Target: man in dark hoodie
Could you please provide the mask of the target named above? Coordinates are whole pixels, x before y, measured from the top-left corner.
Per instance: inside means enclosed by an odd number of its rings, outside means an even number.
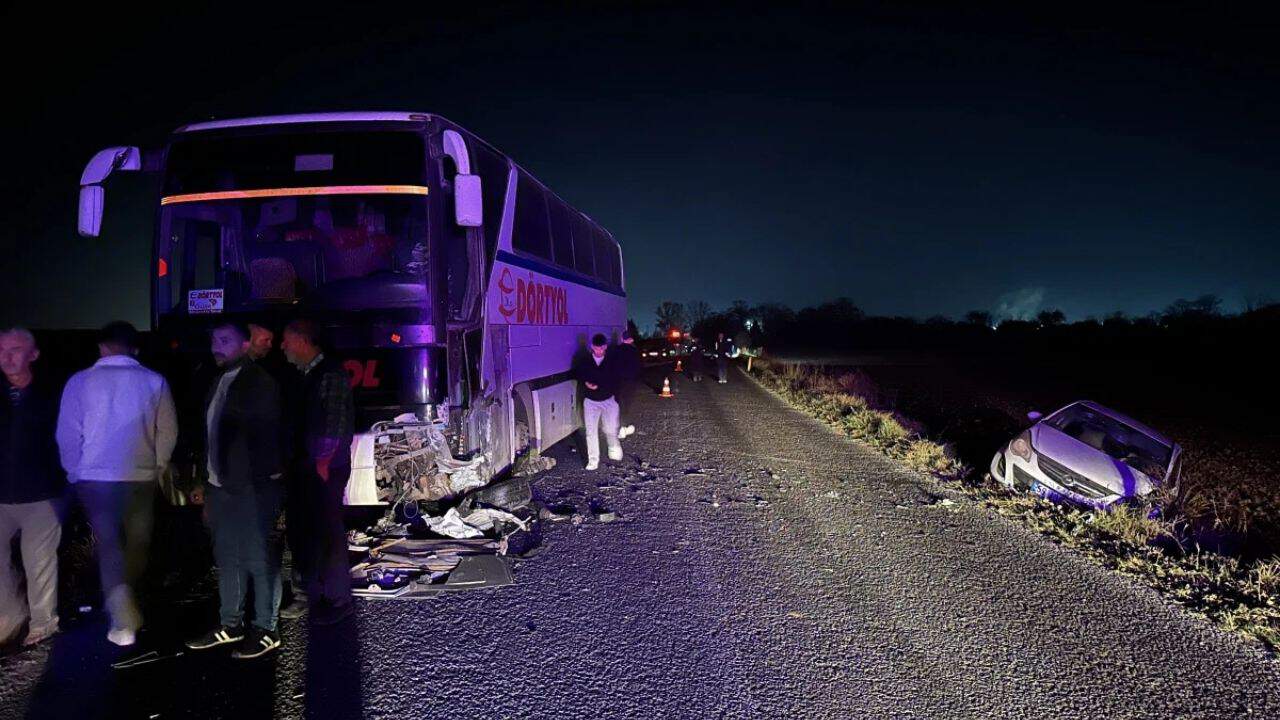
[[[584,389],[583,411],[588,455],[588,460],[585,469],[589,471],[596,470],[599,464],[599,433],[602,425],[608,449],[608,457],[614,461],[622,460],[623,454],[618,437],[619,421],[619,411],[615,396],[618,378],[614,353],[609,352],[608,339],[602,334],[597,333],[592,338],[589,356],[584,357],[574,367],[574,377],[583,383]]]
[[[243,659],[265,655],[281,646],[276,627],[281,590],[279,553],[270,539],[283,496],[282,411],[280,389],[268,372],[249,358],[250,331],[236,322],[226,322],[212,329],[211,350],[221,373],[209,391],[206,407],[208,486],[205,497],[214,543],[214,557],[219,569],[220,625],[201,637],[186,643],[188,648],[200,650],[238,642],[232,657]],[[255,601],[252,625],[244,628],[244,600],[251,583]]]
[[[55,437],[60,391],[59,386],[33,374],[31,365],[40,355],[33,335],[21,327],[0,331],[0,456],[0,643],[6,640],[26,616],[30,619],[23,644],[31,647],[58,631],[57,600],[57,551],[61,536],[61,502],[65,481]],[[18,593],[18,572],[11,565],[10,546],[15,536],[20,536],[21,556],[27,582],[25,603]]]

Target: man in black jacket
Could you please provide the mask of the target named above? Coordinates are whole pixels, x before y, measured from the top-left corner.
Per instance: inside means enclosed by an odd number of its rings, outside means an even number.
[[[61,536],[61,502],[65,481],[55,437],[60,388],[33,373],[31,365],[40,355],[33,335],[22,327],[0,331],[0,464],[0,643],[6,641],[26,616],[30,619],[23,645],[34,646],[57,631],[57,551]],[[11,566],[10,544],[20,534],[21,558],[27,584],[25,600],[18,593],[18,571]]]
[[[186,644],[191,649],[206,649],[234,642],[240,645],[231,653],[237,658],[259,657],[280,647],[276,626],[281,591],[279,555],[270,539],[282,498],[283,450],[281,440],[281,397],[278,385],[264,369],[248,358],[250,333],[247,328],[230,321],[213,328],[211,342],[214,359],[222,372],[208,393],[206,408],[208,488],[205,497],[214,543],[214,557],[219,569],[220,626]],[[245,596],[251,583],[254,596],[254,615],[251,626],[243,628]]]
[[[287,326],[283,332],[282,349],[288,361],[302,373],[301,386],[291,415],[299,425],[293,432],[295,441],[291,450],[290,474],[293,479],[288,520],[295,563],[302,574],[309,621],[314,624],[334,624],[348,617],[354,609],[350,592],[350,570],[343,514],[344,491],[351,472],[351,447],[354,429],[354,402],[347,373],[338,362],[322,352],[319,328],[308,320],[297,320]],[[291,615],[302,614],[296,608]]]
[[[619,425],[618,438],[622,439],[635,432],[633,412],[633,405],[636,386],[640,378],[642,367],[640,350],[636,347],[634,339],[629,328],[621,335],[621,343],[614,350],[617,354],[617,364],[618,384],[616,397],[619,408]]]
[[[619,415],[615,396],[618,379],[615,354],[608,351],[608,339],[602,334],[596,333],[591,340],[590,355],[583,358],[574,366],[574,377],[583,383],[584,389],[583,409],[588,459],[585,469],[589,471],[597,470],[599,462],[599,433],[602,425],[608,449],[608,457],[614,461],[622,460],[623,454],[618,437]]]

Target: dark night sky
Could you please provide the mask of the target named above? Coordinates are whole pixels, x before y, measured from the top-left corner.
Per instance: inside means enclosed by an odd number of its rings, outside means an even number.
[[[207,118],[318,110],[401,109],[439,112],[486,138],[613,232],[624,247],[633,316],[644,326],[661,299],[811,304],[844,294],[872,313],[958,316],[971,309],[1061,307],[1072,319],[1120,310],[1142,315],[1177,298],[1217,292],[1233,310],[1250,298],[1280,299],[1280,151],[1280,55],[1273,48],[1277,27],[1244,10],[1170,2],[1127,10],[1000,11],[878,3],[850,13],[843,4],[689,9],[683,4],[496,5],[446,17],[435,3],[346,3],[344,11],[218,6],[130,18],[116,11],[86,16],[68,28],[69,5],[4,10],[4,66],[11,69],[0,229],[6,260],[0,275],[0,320],[43,326],[94,326],[119,315],[145,324],[153,198],[136,177],[109,186],[104,238],[89,242],[73,233],[78,172],[96,149],[115,144],[155,145],[176,125]]]

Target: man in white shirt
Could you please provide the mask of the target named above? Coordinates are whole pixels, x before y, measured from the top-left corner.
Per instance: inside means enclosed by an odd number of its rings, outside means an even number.
[[[283,496],[283,426],[280,388],[267,371],[249,358],[250,330],[235,321],[224,321],[211,329],[211,352],[222,373],[207,395],[205,416],[207,444],[206,466],[208,483],[205,498],[218,572],[221,624],[201,636],[185,642],[188,649],[204,650],[239,642],[231,657],[249,660],[275,651],[282,644],[276,627],[281,593],[279,552],[271,536]],[[245,603],[251,587],[254,600],[252,617],[246,617]]]
[[[101,582],[110,619],[109,641],[122,646],[132,645],[143,621],[133,589],[146,566],[154,517],[154,501],[159,475],[169,461],[176,442],[178,425],[173,399],[165,379],[137,362],[138,332],[127,322],[112,322],[102,329],[98,344],[101,357],[93,366],[72,376],[62,395],[56,435],[62,462],[77,497],[83,505],[97,541]]]

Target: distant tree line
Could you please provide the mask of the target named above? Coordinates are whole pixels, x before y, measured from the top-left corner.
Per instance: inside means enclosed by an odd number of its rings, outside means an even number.
[[[851,299],[843,297],[798,310],[776,303],[752,305],[740,300],[721,310],[714,310],[704,301],[682,302],[664,301],[656,309],[655,337],[676,330],[707,340],[722,332],[731,337],[748,338],[752,345],[778,348],[817,347],[840,349],[870,349],[881,347],[926,349],[940,345],[978,345],[1005,340],[1033,344],[1062,342],[1089,345],[1123,340],[1127,342],[1191,342],[1205,344],[1242,334],[1246,338],[1280,330],[1280,303],[1251,301],[1240,314],[1224,314],[1221,298],[1213,294],[1177,300],[1162,310],[1138,318],[1117,312],[1101,317],[1068,322],[1062,310],[1046,309],[1030,320],[998,320],[985,310],[972,310],[957,320],[938,315],[924,320],[866,315]]]

